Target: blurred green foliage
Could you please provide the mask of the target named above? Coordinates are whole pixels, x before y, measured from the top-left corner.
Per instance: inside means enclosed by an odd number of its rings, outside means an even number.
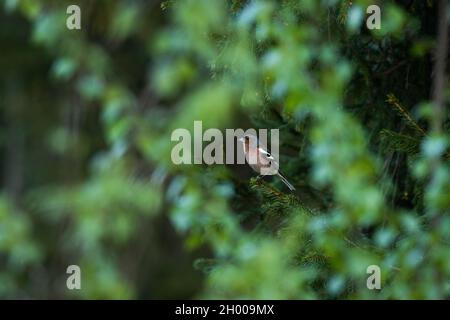
[[[3,171],[0,204],[0,298],[158,298],[349,299],[430,299],[450,297],[450,182],[448,113],[436,119],[430,99],[432,70],[431,54],[436,45],[436,1],[383,1],[381,29],[370,31],[365,26],[367,0],[304,0],[215,0],[135,1],[117,0],[76,1],[82,10],[82,30],[66,29],[66,7],[74,1],[30,0],[2,0],[0,10],[1,59],[0,96],[0,146]],[[281,167],[298,192],[289,195],[279,180],[253,178],[249,168],[223,165],[174,165],[170,159],[172,130],[182,127],[192,131],[194,120],[203,120],[203,128],[279,128],[281,133]],[[67,291],[65,270],[72,263],[82,267],[82,290]],[[371,265],[381,266],[382,290],[368,290],[366,268]],[[450,88],[446,82],[444,108],[448,110]],[[429,123],[441,122],[443,130],[437,132]]]

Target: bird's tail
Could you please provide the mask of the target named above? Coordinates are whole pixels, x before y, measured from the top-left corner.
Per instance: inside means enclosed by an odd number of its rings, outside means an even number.
[[[280,178],[286,185],[291,191],[294,191],[295,189],[293,185],[286,179],[282,173],[278,171],[277,175],[280,177]]]

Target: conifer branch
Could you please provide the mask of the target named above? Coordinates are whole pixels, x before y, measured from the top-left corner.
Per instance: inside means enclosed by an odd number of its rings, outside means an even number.
[[[276,205],[282,204],[285,208],[298,208],[308,214],[312,215],[315,213],[305,206],[303,204],[295,195],[289,194],[285,194],[281,192],[260,178],[251,178],[250,185],[251,189],[260,191],[265,197],[273,201],[273,204]]]

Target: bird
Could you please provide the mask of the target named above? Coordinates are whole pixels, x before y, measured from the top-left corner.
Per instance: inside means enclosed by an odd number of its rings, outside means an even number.
[[[283,182],[291,191],[295,191],[294,187],[280,171],[279,166],[275,158],[268,152],[266,147],[259,143],[257,137],[251,134],[246,134],[238,140],[242,142],[244,154],[247,162],[252,169],[260,174],[260,176],[269,175],[277,175]]]

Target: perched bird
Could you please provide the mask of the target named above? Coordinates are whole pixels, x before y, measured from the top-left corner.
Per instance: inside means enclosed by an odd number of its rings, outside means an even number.
[[[261,176],[268,175],[277,175],[291,191],[295,190],[294,186],[289,182],[279,170],[279,166],[274,157],[268,152],[266,147],[259,143],[257,137],[251,134],[247,134],[238,140],[243,143],[243,149],[245,156],[247,162],[254,171],[258,172]]]

